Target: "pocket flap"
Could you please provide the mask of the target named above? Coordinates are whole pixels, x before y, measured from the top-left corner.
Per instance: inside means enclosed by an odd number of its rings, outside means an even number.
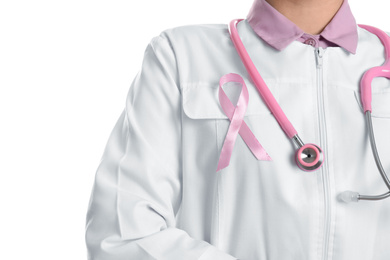
[[[223,110],[220,104],[218,96],[219,83],[205,82],[197,82],[195,83],[188,83],[182,84],[183,108],[184,111],[187,116],[194,119],[228,119]],[[245,81],[248,90],[249,100],[245,116],[266,114],[270,114],[270,111],[262,99],[256,87],[251,82]],[[226,94],[232,102],[235,107],[242,87],[236,85],[240,83],[231,82],[224,85],[223,88]],[[267,80],[267,85],[277,101],[279,101],[276,85],[276,81],[271,80]]]
[[[387,91],[379,92],[372,92],[372,114],[371,112],[372,117],[389,118],[390,118],[390,92],[388,89]],[[363,113],[363,107],[361,102],[360,91],[355,91],[355,96],[356,100],[360,107]]]

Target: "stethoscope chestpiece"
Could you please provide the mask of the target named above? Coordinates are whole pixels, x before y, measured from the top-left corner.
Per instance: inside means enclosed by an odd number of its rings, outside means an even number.
[[[304,144],[300,138],[296,134],[293,139],[295,142],[299,147],[295,154],[295,160],[299,168],[305,171],[314,171],[320,168],[324,161],[324,157],[322,149],[318,146],[314,144],[308,143],[310,144]]]

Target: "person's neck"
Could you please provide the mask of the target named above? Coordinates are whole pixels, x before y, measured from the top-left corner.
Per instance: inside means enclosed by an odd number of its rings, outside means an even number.
[[[344,0],[266,0],[267,2],[282,14],[304,31],[306,33],[314,35],[320,34],[325,27],[330,22],[341,6]]]

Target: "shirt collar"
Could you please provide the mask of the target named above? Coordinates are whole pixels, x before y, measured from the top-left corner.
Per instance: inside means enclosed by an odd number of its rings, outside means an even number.
[[[247,17],[247,21],[255,32],[266,42],[277,50],[282,50],[295,40],[301,37],[305,32],[296,25],[267,2],[264,0],[255,0]],[[330,22],[319,35],[325,39],[341,47],[354,54],[356,53],[358,38],[357,25],[347,0],[344,0],[340,8]]]

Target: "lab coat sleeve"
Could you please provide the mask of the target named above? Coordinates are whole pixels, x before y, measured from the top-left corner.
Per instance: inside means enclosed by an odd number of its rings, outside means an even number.
[[[182,194],[181,141],[181,94],[174,50],[168,37],[163,33],[153,38],[146,48],[141,69],[131,84],[126,100],[126,105],[111,133],[98,168],[97,169],[87,212],[85,237],[89,260],[147,260],[152,259],[165,260],[224,260],[237,259],[205,241],[193,238],[184,230],[177,228],[175,217],[180,207]]]

